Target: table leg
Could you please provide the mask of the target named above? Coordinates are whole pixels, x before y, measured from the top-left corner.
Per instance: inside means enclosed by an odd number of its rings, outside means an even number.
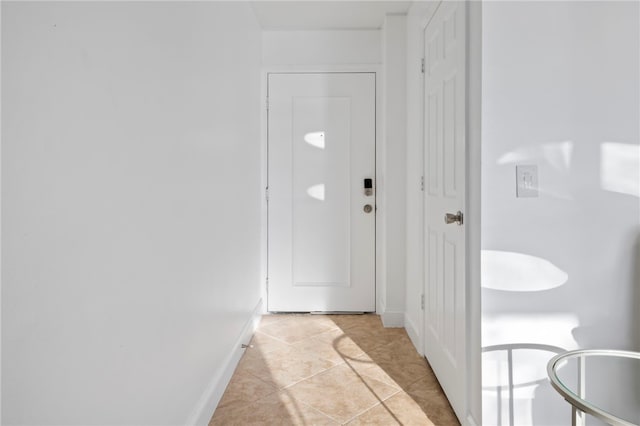
[[[586,414],[577,408],[573,406],[572,407],[572,426],[585,426]]]
[[[582,355],[578,357],[578,396],[583,399],[586,397],[586,374],[585,359]],[[586,414],[574,406],[572,409],[572,426],[585,426],[586,422]]]

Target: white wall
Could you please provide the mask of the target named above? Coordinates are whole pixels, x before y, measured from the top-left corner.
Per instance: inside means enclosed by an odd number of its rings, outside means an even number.
[[[482,232],[483,264],[483,348],[504,343],[516,349],[523,344],[553,345],[564,349],[589,348],[640,349],[637,332],[640,273],[637,266],[640,258],[640,242],[639,51],[639,6],[637,2],[485,2],[483,8]],[[517,387],[514,420],[517,425],[553,425],[570,423],[570,407],[547,385],[545,367],[552,352],[520,351],[514,360],[514,375],[517,383],[541,378],[540,385]],[[519,164],[538,165],[540,191],[538,198],[515,198],[515,166]],[[496,381],[507,352],[486,352],[483,365],[485,386]],[[483,425],[499,424],[495,391],[484,389]],[[615,401],[606,392],[621,385],[602,382],[597,387],[611,403],[628,404],[625,400]],[[502,424],[508,424],[507,399],[503,399]]]
[[[260,188],[259,101],[260,31],[248,3],[2,3],[2,424],[113,424],[170,425],[209,420],[230,361],[260,299]]]
[[[382,263],[382,285],[378,296],[383,323],[388,327],[404,326],[405,294],[406,204],[406,82],[406,15],[386,15],[382,30],[382,51],[383,61],[382,84],[382,118],[381,126],[383,137],[378,147],[379,153],[379,164],[378,189],[381,193],[378,202],[378,219],[383,225],[382,229],[384,245]]]
[[[262,65],[267,66],[278,65],[282,66],[297,65],[305,65],[320,66],[354,64],[378,64],[382,61],[380,45],[382,33],[378,30],[301,30],[295,31],[281,30],[269,30],[262,33]]]

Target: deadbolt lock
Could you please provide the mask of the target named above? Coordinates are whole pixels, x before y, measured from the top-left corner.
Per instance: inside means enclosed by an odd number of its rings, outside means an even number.
[[[365,213],[370,213],[373,209],[372,205],[368,204],[364,205],[363,209]]]
[[[364,181],[364,192],[365,196],[372,196],[373,194],[373,180],[370,178],[365,178]]]

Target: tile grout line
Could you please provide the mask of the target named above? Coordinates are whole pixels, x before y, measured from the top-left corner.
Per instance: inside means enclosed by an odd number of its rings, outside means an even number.
[[[347,424],[368,411],[392,397],[404,391],[406,393],[396,382],[392,385],[367,375],[363,375],[371,380],[374,380],[388,387],[394,388],[396,390],[386,397],[381,399],[373,390],[369,388],[369,392],[377,399],[377,403],[365,409],[349,419],[345,423],[337,420],[329,414],[319,409],[315,410],[343,425]],[[347,363],[346,362],[334,366],[321,372],[315,374],[288,386],[280,390],[285,390],[323,373],[326,373],[330,370],[343,365]],[[362,375],[356,371],[352,371],[358,376],[344,382],[347,384],[354,382],[364,382]],[[289,395],[298,401],[309,405],[309,404],[297,398],[293,395]],[[369,386],[365,383],[367,387]]]
[[[340,421],[336,419],[332,416],[322,411],[299,399],[292,395],[288,395],[289,397],[293,399],[297,402],[304,405],[309,408],[315,411],[328,418],[334,422],[341,425],[343,424]]]
[[[397,391],[387,397],[383,399],[378,399],[378,402],[372,406],[365,409],[342,424],[345,425],[361,416],[371,410],[380,405],[384,405],[383,403],[391,398],[396,395],[404,391],[402,389],[398,389]]]
[[[285,387],[281,388],[281,390],[289,389],[290,388],[304,381],[308,380],[317,376],[321,374],[326,373],[331,370],[343,364],[336,364],[324,370],[315,373],[307,377],[303,378],[296,382],[290,384]]]
[[[279,342],[287,345],[292,346],[290,343],[275,336],[269,334],[258,329],[252,336],[252,338],[255,337],[256,334],[259,333],[275,340]]]
[[[274,339],[278,341],[286,344],[292,346],[303,341],[311,339],[316,337],[324,333],[335,330],[334,328],[331,329],[325,330],[292,342],[289,342],[278,337],[268,333],[259,329],[258,328],[254,334],[256,333],[260,333],[266,336]]]

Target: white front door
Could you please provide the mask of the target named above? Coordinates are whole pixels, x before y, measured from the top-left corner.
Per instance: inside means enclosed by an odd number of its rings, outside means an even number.
[[[331,311],[375,311],[375,73],[277,73],[268,75],[268,310],[286,312]]]
[[[424,199],[425,225],[424,245],[425,249],[425,323],[424,327],[425,343],[424,352],[458,417],[463,420],[466,410],[466,370],[465,251],[465,225],[458,222],[445,223],[445,214],[451,214],[449,222],[457,212],[464,212],[465,188],[465,130],[466,112],[465,91],[465,2],[442,1],[424,32],[425,60],[424,83],[424,141],[425,195]]]

